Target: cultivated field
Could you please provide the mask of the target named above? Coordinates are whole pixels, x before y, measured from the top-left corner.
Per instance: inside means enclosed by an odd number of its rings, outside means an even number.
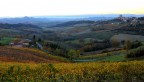
[[[41,64],[27,63],[5,63],[1,62],[0,65],[0,81],[3,82],[43,82],[143,82],[144,80],[144,64],[143,66],[144,61],[133,61],[131,62],[101,62],[83,63],[65,63],[49,64],[45,63]]]
[[[38,63],[52,63],[56,62],[54,63],[58,62],[56,63],[60,62],[64,62],[65,60],[66,59],[61,57],[50,55],[52,54],[48,54],[45,52],[41,51],[37,49],[32,48],[28,48],[14,47],[7,47],[1,46],[0,49],[0,61],[9,62],[27,62],[31,63],[29,62]]]

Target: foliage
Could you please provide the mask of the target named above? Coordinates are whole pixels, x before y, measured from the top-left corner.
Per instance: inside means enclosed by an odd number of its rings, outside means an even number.
[[[3,82],[9,82],[7,81],[16,82],[25,82],[23,81],[30,82],[36,82],[34,81],[41,82],[131,82],[133,81],[138,82],[142,82],[144,79],[144,64],[143,66],[144,61],[133,61],[131,62],[116,62],[112,63],[108,62],[104,62],[80,63],[68,63],[50,64],[33,64],[13,63],[1,63],[0,68],[0,81]]]
[[[76,58],[77,52],[76,51],[71,49],[67,54],[70,59],[71,60],[75,58]]]
[[[85,45],[83,45],[85,46],[81,48],[82,51],[87,52],[95,51],[105,49],[111,47],[111,46],[110,42],[106,40],[107,41],[103,41],[97,42],[99,41],[92,42]]]
[[[128,58],[134,58],[144,56],[144,46],[140,46],[142,47],[139,47],[135,49],[129,50],[126,56]]]
[[[120,46],[120,42],[116,39],[112,39],[111,42],[112,46],[115,47],[119,47]]]
[[[47,42],[45,46],[48,47],[52,48],[53,49],[60,49],[60,45],[57,43],[53,43]]]
[[[141,42],[136,40],[136,41],[131,42],[131,41],[128,40],[125,42],[124,49],[128,50],[132,49],[137,48],[140,46],[142,46],[142,43]]]
[[[142,43],[140,41],[136,40],[137,41],[132,42],[131,48],[133,49],[134,48],[139,48],[137,47],[142,46]]]
[[[126,41],[125,46],[126,50],[129,51],[127,50],[131,49],[132,45],[131,41],[127,40],[129,41]]]

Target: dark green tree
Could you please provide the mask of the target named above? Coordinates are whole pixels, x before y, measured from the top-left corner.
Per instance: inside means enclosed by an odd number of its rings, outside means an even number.
[[[42,42],[42,39],[40,38],[38,38],[38,42]]]
[[[33,35],[33,40],[34,44],[36,41],[36,37],[37,36]]]

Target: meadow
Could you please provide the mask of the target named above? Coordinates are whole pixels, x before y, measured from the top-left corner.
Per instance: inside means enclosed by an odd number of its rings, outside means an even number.
[[[104,61],[113,62],[124,61],[128,61],[130,60],[126,58],[126,51],[124,50],[118,50],[120,51],[115,51],[104,53],[96,54],[92,54],[81,56],[77,59],[73,61],[80,62],[87,62],[90,61],[88,62],[97,61]]]
[[[0,39],[0,44],[3,45],[7,45],[16,38],[4,37]]]

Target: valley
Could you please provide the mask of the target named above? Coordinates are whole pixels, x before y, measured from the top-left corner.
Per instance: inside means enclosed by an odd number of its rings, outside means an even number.
[[[106,20],[82,20],[78,19],[75,21],[70,21],[66,20],[60,23],[56,23],[55,24],[53,20],[53,25],[49,24],[48,19],[46,18],[32,18],[26,17],[22,18],[2,19],[0,21],[3,21],[0,25],[0,39],[0,44],[3,46],[12,46],[10,47],[17,46],[23,46],[29,48],[33,48],[40,49],[47,52],[49,54],[53,54],[54,56],[58,56],[70,59],[78,59],[86,55],[94,55],[101,54],[109,52],[113,53],[114,51],[125,50],[124,46],[126,45],[126,41],[131,41],[132,44],[136,41],[142,42],[140,43],[143,44],[144,39],[143,35],[143,31],[144,21],[143,17],[135,18],[137,17],[126,17],[120,16],[112,19]],[[8,21],[17,21],[17,22],[13,23],[11,22],[9,25]],[[43,23],[47,24],[44,28],[40,26],[43,25]],[[71,56],[67,55],[70,53],[74,55]],[[21,40],[26,40],[26,42],[21,42]],[[60,21],[59,20],[59,19],[55,21],[56,22]],[[34,21],[39,21],[38,20],[42,22],[36,22]],[[33,23],[29,23],[30,20]],[[28,23],[24,23],[22,22],[27,22]],[[20,21],[18,22],[19,19]],[[38,26],[36,25],[39,24]]]
[[[144,79],[144,45],[144,17],[134,16],[129,15],[121,16],[117,16],[107,17],[88,17],[84,18],[78,17],[71,18],[67,17],[63,18],[38,18],[30,17],[18,18],[0,19],[0,81],[4,82],[6,81],[21,82],[34,81],[42,82],[46,81],[51,82],[107,82],[142,82]]]

